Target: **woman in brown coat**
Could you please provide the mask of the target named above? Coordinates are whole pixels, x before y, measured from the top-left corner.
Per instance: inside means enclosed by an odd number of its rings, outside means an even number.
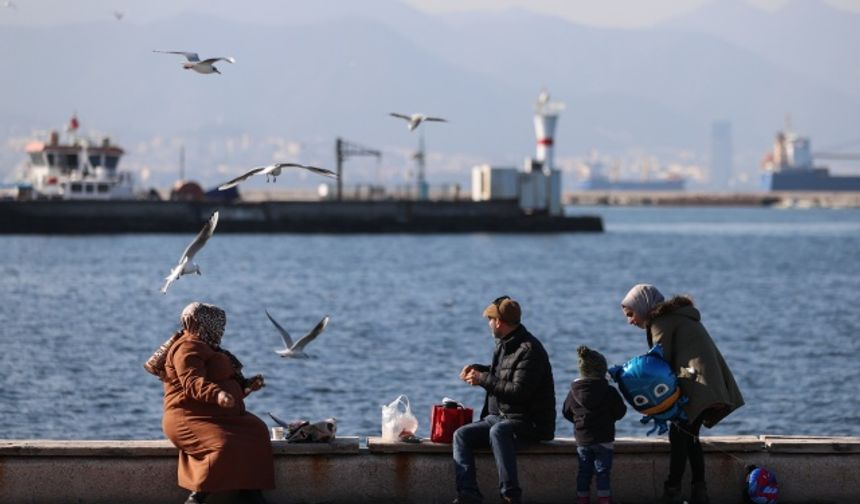
[[[182,333],[167,351],[163,374],[164,388],[164,405],[163,428],[166,435],[179,449],[178,485],[192,491],[185,504],[201,504],[210,492],[238,490],[251,502],[265,503],[261,490],[274,488],[273,458],[267,427],[260,419],[245,410],[243,398],[263,386],[262,375],[247,379],[241,373],[242,365],[232,354],[219,347],[226,322],[225,312],[216,306],[193,302],[183,310],[181,317]]]
[[[672,423],[669,430],[670,450],[670,472],[664,487],[662,502],[672,504],[681,502],[681,483],[688,459],[692,472],[692,489],[691,504],[706,504],[708,500],[705,483],[704,457],[698,434],[702,425],[711,428],[727,415],[744,404],[744,400],[731,372],[719,350],[700,321],[700,314],[689,297],[677,296],[666,302],[656,286],[640,284],[633,287],[621,302],[622,309],[630,324],[646,330],[648,347],[661,343],[664,356],[677,377],[680,390],[690,400],[683,408],[689,420]]]

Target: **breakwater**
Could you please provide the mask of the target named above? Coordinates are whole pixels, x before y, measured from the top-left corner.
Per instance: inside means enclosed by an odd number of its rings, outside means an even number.
[[[717,193],[674,191],[589,191],[566,194],[565,203],[573,205],[647,206],[706,206],[729,207],[766,207],[789,208],[860,208],[860,192],[817,192],[799,191],[740,193]]]
[[[271,201],[230,203],[220,204],[216,202],[118,200],[114,201],[0,201],[0,233],[15,234],[171,233],[196,233],[215,210],[220,211],[218,233],[256,233],[279,232],[310,233],[450,233],[483,232],[505,233],[518,232],[599,232],[604,230],[599,216],[554,216],[544,213],[528,214],[522,211],[515,200],[477,202],[469,201],[420,201],[402,200],[380,201]]]
[[[0,440],[0,502],[11,504],[25,503],[58,504],[67,502],[149,504],[181,501],[188,493],[176,486],[177,450],[166,440],[136,441],[38,441]],[[450,446],[426,442],[418,444],[388,443],[372,437],[362,446],[358,437],[343,437],[330,444],[290,444],[274,441],[276,489],[266,492],[266,498],[274,503],[444,503],[454,498],[454,478]],[[779,479],[781,503],[852,503],[860,500],[860,480],[855,476],[860,463],[860,438],[854,437],[762,436],[703,437],[710,497],[714,503],[738,502],[747,464],[757,464],[772,470]],[[668,441],[664,438],[620,438],[616,442],[612,479],[613,499],[627,503],[655,502],[659,496],[668,467]],[[574,440],[568,438],[542,443],[521,450],[518,457],[520,476],[526,502],[557,503],[573,501],[577,463]],[[479,483],[489,501],[493,501],[498,479],[492,455],[485,451],[477,457]],[[211,504],[228,502],[229,494],[212,497]]]

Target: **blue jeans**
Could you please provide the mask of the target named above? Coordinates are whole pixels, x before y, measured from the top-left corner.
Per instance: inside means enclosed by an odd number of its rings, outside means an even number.
[[[577,447],[577,451],[579,463],[577,478],[577,496],[585,496],[589,495],[590,484],[593,476],[596,474],[598,497],[605,497],[610,496],[610,477],[613,455],[613,449],[599,444]]]
[[[477,484],[474,450],[480,448],[491,448],[498,468],[500,494],[510,497],[520,497],[522,493],[518,483],[516,457],[517,446],[523,446],[531,433],[531,427],[524,422],[507,419],[494,415],[488,415],[484,419],[461,427],[455,431],[453,439],[453,455],[456,477],[457,495],[477,501],[483,499]]]

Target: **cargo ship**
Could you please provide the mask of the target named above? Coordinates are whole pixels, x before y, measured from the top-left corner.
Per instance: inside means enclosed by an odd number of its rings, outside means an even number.
[[[761,179],[761,187],[766,191],[816,191],[820,192],[843,191],[860,191],[860,176],[834,176],[826,166],[816,166],[815,157],[848,160],[860,160],[860,155],[850,154],[813,153],[810,139],[796,134],[791,129],[790,125],[786,125],[785,129],[776,134],[771,151],[767,153],[762,161],[762,167],[765,171]]]
[[[134,176],[118,167],[125,151],[107,138],[92,142],[77,134],[77,119],[73,118],[67,138],[61,139],[59,132],[50,132],[47,141],[36,141],[27,146],[28,161],[25,180],[4,191],[0,200],[0,234],[175,233],[196,232],[216,209],[220,212],[218,232],[251,233],[272,232],[321,233],[461,233],[476,232],[511,233],[596,232],[604,230],[600,216],[567,216],[561,204],[560,172],[552,167],[551,146],[557,112],[548,110],[545,103],[534,119],[538,133],[538,157],[527,163],[528,171],[486,170],[484,166],[474,167],[472,179],[480,185],[473,187],[471,199],[430,200],[420,190],[418,198],[341,199],[339,183],[336,197],[315,201],[243,201],[238,193],[220,194],[216,191],[175,192],[178,196],[163,201],[156,191],[141,192],[134,190]],[[338,150],[338,168],[342,160]],[[509,182],[500,186],[499,179]],[[338,147],[345,144],[338,138]]]
[[[604,172],[603,164],[597,160],[588,164],[589,172],[589,176],[577,185],[578,189],[584,191],[626,191],[633,192],[637,191],[642,192],[683,191],[685,188],[685,179],[679,177],[675,177],[662,179],[649,179],[646,170],[642,180],[627,180],[607,176]]]

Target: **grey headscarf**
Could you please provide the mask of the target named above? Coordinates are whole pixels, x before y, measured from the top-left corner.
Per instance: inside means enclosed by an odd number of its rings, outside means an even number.
[[[194,302],[185,307],[180,317],[180,322],[183,329],[194,331],[207,343],[214,348],[219,348],[226,324],[226,315],[223,309],[213,305],[199,302]]]
[[[660,303],[664,301],[664,297],[657,288],[649,284],[637,284],[629,291],[621,302],[621,306],[630,309],[642,319],[647,319],[650,312]]]

